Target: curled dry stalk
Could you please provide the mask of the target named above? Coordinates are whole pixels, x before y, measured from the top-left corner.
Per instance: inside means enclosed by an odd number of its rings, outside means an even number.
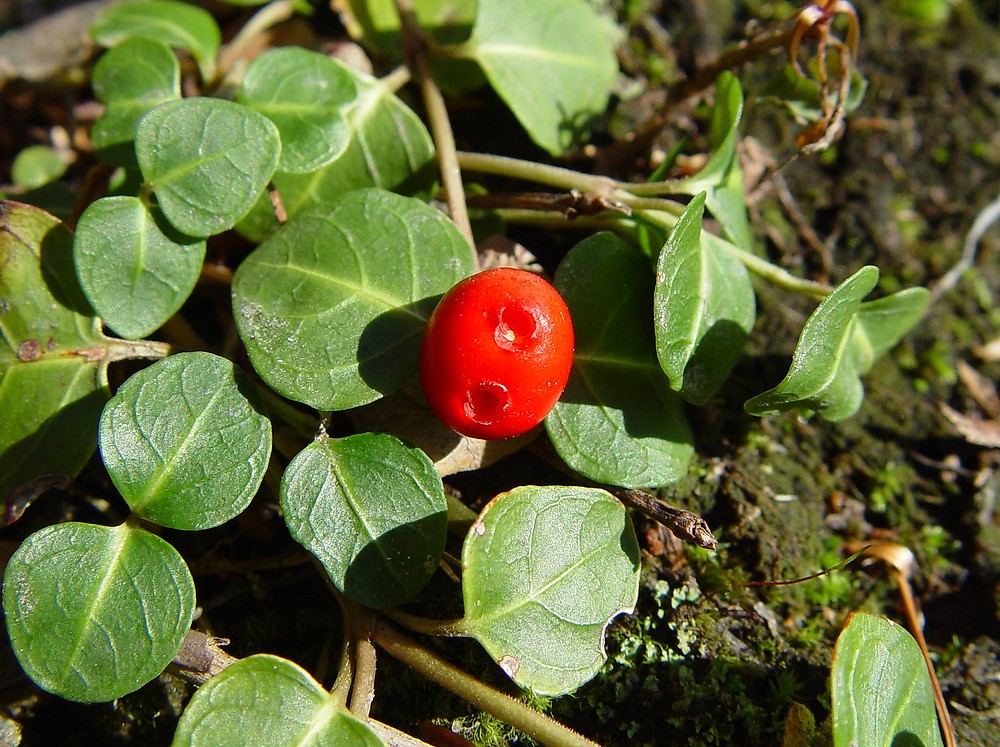
[[[853,65],[860,38],[860,26],[856,8],[846,0],[822,0],[803,7],[794,16],[726,51],[687,77],[668,87],[666,101],[661,109],[626,138],[622,147],[632,153],[645,149],[669,121],[679,103],[709,88],[722,72],[736,70],[767,53],[783,47],[798,76],[806,75],[799,61],[800,48],[804,39],[817,39],[817,50],[815,56],[824,109],[823,118],[805,131],[800,137],[804,138],[800,147],[809,146],[812,151],[821,150],[837,139],[843,130],[843,118]],[[835,48],[840,54],[839,86],[835,103],[829,103],[830,81],[826,66],[826,57],[829,46]],[[841,40],[833,35],[831,27],[835,18],[847,18],[846,38]]]

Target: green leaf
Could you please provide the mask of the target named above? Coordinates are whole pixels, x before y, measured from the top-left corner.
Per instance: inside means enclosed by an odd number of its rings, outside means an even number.
[[[855,332],[855,321],[863,298],[875,287],[879,274],[877,267],[866,266],[839,285],[817,308],[805,323],[794,352],[790,369],[784,380],[775,387],[747,401],[744,408],[752,415],[766,416],[797,408],[812,409],[830,421],[841,420],[854,414],[862,402],[864,393],[860,376],[872,366],[872,351],[852,342]]]
[[[579,243],[566,257],[555,275],[555,285],[566,301],[573,319],[576,344],[573,369],[565,393],[544,422],[555,449],[571,468],[595,481],[628,487],[658,486],[675,482],[684,476],[693,453],[693,438],[679,396],[673,392],[656,358],[653,323],[654,276],[648,258],[609,233],[599,233]]]
[[[249,378],[230,361],[203,351],[173,355],[131,375],[106,406],[100,421],[99,438],[103,460],[112,479],[134,513],[154,523],[176,529],[199,530],[218,526],[244,511],[259,487],[271,453],[271,423],[261,412]]]
[[[675,193],[695,195],[723,183],[736,156],[738,141],[738,129],[742,115],[744,102],[742,92],[737,77],[726,71],[716,81],[715,101],[713,106],[711,128],[712,151],[707,162],[697,174],[671,183],[671,191]]]
[[[347,11],[345,15],[349,33],[381,54],[402,60],[402,50],[399,14],[392,0],[346,0]],[[420,0],[413,4],[417,21],[422,31],[430,35],[436,44],[454,44],[466,40],[470,35],[475,17],[477,4],[476,0]]]
[[[130,38],[103,55],[94,68],[92,83],[96,97],[108,107],[92,127],[91,136],[95,147],[103,159],[116,165],[134,168],[136,161],[134,142],[139,121],[143,115],[160,104],[180,98],[180,66],[173,52],[161,42],[143,38]]]
[[[747,270],[741,262],[728,252],[702,241],[701,224],[705,200],[704,193],[693,200],[683,213],[660,253],[657,265],[654,304],[656,347],[659,360],[673,387],[686,401],[699,405],[707,401],[727,377],[738,359],[755,321],[755,296]]]
[[[591,488],[523,486],[497,496],[484,509],[470,529],[463,548],[463,590],[465,615],[458,628],[477,639],[513,681],[541,695],[559,695],[572,691],[594,676],[605,660],[604,633],[612,617],[633,610],[637,598],[640,563],[635,534],[624,507],[606,491]]]
[[[59,179],[67,171],[67,164],[55,149],[47,146],[37,145],[25,148],[18,152],[11,166],[11,177],[14,184],[28,190],[38,189]]]
[[[287,47],[273,49],[256,58],[246,71],[238,101],[269,118],[277,127],[281,140],[281,156],[278,167],[281,171],[299,173],[314,171],[338,157],[347,147],[351,132],[344,112],[357,96],[355,77],[346,68],[325,55],[299,48]]]
[[[281,196],[287,215],[291,217],[310,208],[324,206],[348,192],[369,187],[377,187],[392,191],[410,193],[427,181],[422,172],[433,164],[434,152],[430,136],[420,119],[383,83],[342,66],[351,73],[358,91],[358,98],[346,113],[351,135],[346,149],[327,165],[309,174],[294,174],[279,172],[274,175],[274,184]],[[264,196],[239,228],[251,239],[261,240],[278,227],[270,201]]]
[[[834,747],[938,747],[942,745],[929,674],[919,647],[911,635],[900,626],[884,618],[857,611],[851,615],[836,644],[831,675],[833,733]]]
[[[369,403],[398,388],[416,372],[422,332],[439,296],[472,271],[472,252],[467,242],[445,215],[417,200],[378,190],[366,190],[346,194],[326,207],[314,209],[291,220],[249,256],[238,269],[233,280],[233,307],[238,329],[256,372],[278,393],[322,410],[342,410]]]
[[[897,344],[922,318],[930,299],[930,292],[925,288],[913,287],[874,301],[862,303],[857,313],[853,344],[869,348],[871,365],[858,373],[867,373],[873,363]]]
[[[136,137],[136,154],[143,176],[157,197],[161,209],[171,223],[181,232],[193,236],[205,236],[220,233],[230,228],[247,214],[269,182],[280,157],[280,141],[277,129],[266,117],[236,103],[224,100],[195,97],[165,103],[152,110],[141,119]]]
[[[0,500],[9,501],[13,492],[34,491],[31,481],[52,474],[75,476],[90,458],[96,446],[96,423],[108,396],[107,363],[101,354],[109,340],[100,333],[100,324],[80,290],[72,266],[72,234],[53,217],[34,207],[0,200],[0,410],[3,414],[3,426],[0,430]]]
[[[304,449],[291,461],[281,481],[280,500],[290,534],[322,563],[337,589],[366,606],[377,608],[394,607],[413,600],[430,579],[443,552],[447,528],[447,508],[442,482],[429,458],[422,451],[387,433],[364,433],[340,439],[321,438]]]
[[[493,88],[507,104],[535,143],[554,155],[561,155],[588,132],[593,121],[604,113],[610,91],[618,73],[614,44],[604,22],[589,5],[581,0],[480,0],[471,39],[458,48],[458,54],[478,61]]]
[[[259,654],[243,659],[229,667],[203,685],[191,699],[180,720],[171,747],[208,747],[212,745],[252,744],[273,747],[337,746],[350,747],[383,747],[384,743],[366,723],[354,716],[304,670],[293,662],[273,655]]]
[[[195,597],[194,582],[182,558],[168,543],[145,530],[129,525],[106,527],[74,522],[46,527],[27,538],[10,559],[4,576],[3,606],[12,647],[25,672],[41,688],[67,699],[84,702],[109,701],[134,691],[160,674],[179,650],[193,616]]]
[[[377,51],[380,56],[399,62],[404,62],[404,46],[400,31],[400,17],[393,0],[346,0],[341,16],[351,35],[369,48]],[[429,36],[437,47],[459,44],[467,40],[471,33],[477,6],[476,0],[421,0],[413,5],[417,22],[423,32]],[[471,61],[432,54],[435,50],[431,49],[430,63],[435,81],[447,92],[458,95],[467,93],[483,85],[486,81],[478,65]]]
[[[212,16],[204,9],[188,3],[171,0],[138,0],[112,6],[102,12],[90,27],[91,39],[105,47],[113,47],[128,39],[137,37],[156,40],[170,47],[182,48],[190,52],[198,64],[203,81],[207,83],[213,81],[215,74],[215,58],[220,42],[220,31]]]
[[[144,337],[157,329],[178,310],[191,293],[199,276],[206,251],[204,240],[183,236],[170,226],[158,211],[152,211],[136,197],[105,197],[90,204],[80,218],[74,242],[74,260],[81,287],[103,321],[118,335],[132,340]]]

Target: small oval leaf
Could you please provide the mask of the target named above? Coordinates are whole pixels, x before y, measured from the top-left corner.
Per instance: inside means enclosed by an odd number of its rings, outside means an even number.
[[[81,523],[67,523],[47,527],[28,537],[10,559],[4,576],[3,606],[12,647],[27,675],[42,688],[67,699],[83,702],[109,701],[134,691],[160,674],[179,650],[193,617],[195,594],[193,580],[181,556],[168,543],[145,530],[133,526],[105,527]]]
[[[911,635],[900,626],[884,618],[858,611],[851,615],[836,644],[831,674],[834,747],[887,747],[918,744],[924,747],[940,747],[942,743],[928,671],[919,647]]]
[[[325,55],[299,48],[287,47],[270,50],[256,58],[247,69],[238,101],[269,118],[277,127],[281,140],[281,157],[277,168],[284,172],[301,173],[313,171],[335,159],[346,149],[351,135],[345,112],[358,95],[355,78],[346,68]]]
[[[341,410],[367,404],[398,388],[416,372],[421,336],[439,295],[472,271],[473,251],[445,214],[418,201],[375,189],[346,194],[331,205],[296,217],[255,250],[238,268],[233,281],[233,306],[239,332],[255,370],[277,393],[322,410]]]
[[[364,433],[341,439],[321,438],[299,453],[288,466],[281,481],[280,501],[291,536],[320,560],[336,587],[347,595],[368,607],[381,608],[396,606],[412,600],[431,577],[444,550],[447,521],[447,507],[442,484],[431,460],[421,451],[388,434]]]
[[[545,420],[547,432],[560,456],[576,471],[596,481],[627,487],[643,487],[669,484],[683,478],[694,452],[692,434],[685,418],[681,400],[672,390],[655,357],[652,302],[654,279],[649,259],[609,233],[599,233],[579,243],[567,256],[556,273],[555,285],[566,301],[573,319],[576,341],[573,370],[563,396]]]
[[[347,110],[350,138],[346,148],[328,164],[308,174],[295,174],[278,171],[274,176],[274,186],[281,195],[286,214],[291,218],[311,208],[324,206],[350,191],[372,187],[410,194],[431,183],[429,167],[433,164],[434,152],[430,136],[419,117],[383,82],[361,74],[336,61],[331,60],[352,76],[358,92],[355,102]],[[268,199],[264,196],[240,225],[238,230],[255,240],[261,240],[278,227],[273,208]]]
[[[688,402],[699,405],[707,401],[728,376],[739,357],[755,321],[755,295],[746,267],[733,255],[703,241],[701,226],[705,197],[704,192],[693,199],[683,213],[660,253],[657,264],[654,309],[657,356],[674,389]]]
[[[625,508],[606,491],[591,488],[523,486],[497,496],[485,508],[470,529],[463,548],[463,592],[466,615],[458,626],[467,634],[476,638],[515,682],[541,695],[559,695],[572,691],[594,676],[605,660],[604,633],[612,617],[633,610],[637,598],[640,565],[636,538]]]
[[[150,185],[164,214],[179,231],[192,236],[207,236],[227,230],[246,215],[264,190],[276,168],[280,154],[280,140],[277,130],[269,119],[237,103],[218,99],[197,97],[164,103],[141,118],[136,137],[136,154],[143,177]]]
[[[111,48],[127,39],[139,37],[154,40],[169,46],[188,50],[197,62],[203,79],[207,83],[213,80],[215,73],[215,58],[220,42],[220,31],[212,16],[203,8],[174,0],[139,0],[109,7],[90,25],[90,35],[98,44]]]
[[[151,211],[136,197],[105,197],[90,204],[80,217],[74,242],[74,261],[81,286],[100,317],[119,336],[130,339],[139,339],[155,331],[175,313],[191,293],[199,276],[206,251],[205,241],[181,235],[156,211]]]
[[[816,309],[805,323],[796,346],[788,374],[777,386],[747,401],[744,407],[749,414],[759,416],[774,415],[791,409],[800,408],[816,411],[826,419],[833,421],[849,417],[859,408],[865,393],[859,376],[872,365],[872,349],[852,342],[857,314],[864,298],[876,285],[880,271],[875,266],[865,266],[839,285]]]
[[[230,666],[210,680],[195,693],[181,717],[171,747],[208,747],[216,745],[266,745],[270,747],[303,747],[307,745],[343,745],[347,747],[383,747],[384,743],[367,724],[354,716],[319,685],[307,672],[293,662],[273,655],[261,654],[248,657]]]
[[[60,179],[67,170],[68,164],[55,148],[43,145],[32,145],[19,151],[11,166],[11,178],[14,184],[26,190],[35,190]]]
[[[135,514],[163,526],[187,530],[200,530],[220,525],[244,511],[261,484],[271,451],[271,424],[252,400],[257,400],[248,377],[230,361],[208,353],[196,352],[173,355],[129,377],[106,407],[100,421],[99,438],[103,458],[111,478]]]
[[[165,44],[151,39],[130,38],[107,52],[99,59],[94,69],[92,83],[96,97],[108,107],[92,127],[91,136],[94,146],[104,160],[114,164],[134,168],[136,161],[133,143],[140,118],[160,104],[180,98],[180,65],[175,55]]]

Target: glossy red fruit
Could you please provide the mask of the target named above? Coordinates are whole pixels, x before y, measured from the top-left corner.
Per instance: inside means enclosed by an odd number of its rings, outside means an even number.
[[[539,275],[513,268],[500,268],[483,271],[458,283],[443,297],[429,320],[421,350],[420,373],[422,386],[431,408],[444,423],[463,435],[486,439],[497,439],[521,435],[540,423],[553,407],[566,386],[572,364],[574,339],[569,311],[558,292]]]

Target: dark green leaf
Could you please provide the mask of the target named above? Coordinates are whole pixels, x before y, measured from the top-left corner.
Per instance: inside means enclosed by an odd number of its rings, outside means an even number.
[[[877,268],[867,265],[839,285],[817,308],[805,323],[794,352],[789,372],[779,385],[747,401],[744,407],[749,414],[760,416],[771,415],[795,408],[810,409],[832,421],[846,418],[854,414],[862,402],[864,393],[860,375],[870,368],[873,360],[871,350],[853,343],[857,315],[863,298],[875,287],[879,273]]]
[[[102,158],[117,165],[134,167],[136,158],[133,143],[140,118],[160,104],[180,98],[180,66],[173,52],[161,42],[143,38],[130,38],[102,56],[94,69],[92,84],[97,98],[107,105],[107,109],[94,124],[91,133],[92,141]]]
[[[432,576],[443,551],[447,526],[447,507],[441,480],[427,454],[389,434],[364,433],[340,439],[321,438],[299,453],[288,466],[281,483],[280,498],[285,520],[292,536],[322,562],[335,586],[348,596],[371,608],[395,607],[412,600]]]
[[[604,114],[609,93],[618,73],[613,39],[606,24],[587,3],[580,0],[480,0],[471,38],[459,47],[459,55],[475,60],[483,69],[491,85],[507,104],[535,142],[553,155],[560,155],[588,132],[594,119]]]
[[[576,337],[574,365],[566,391],[544,423],[555,448],[571,468],[596,481],[628,487],[658,486],[674,482],[684,476],[693,453],[693,438],[679,396],[674,393],[655,356],[653,313],[654,276],[648,258],[609,233],[600,233],[581,242],[567,256],[556,273],[555,284],[570,308]]]
[[[293,219],[251,254],[237,270],[233,283],[233,304],[238,329],[255,370],[277,393],[323,410],[342,410],[368,403],[400,387],[416,371],[423,328],[440,295],[472,271],[472,250],[445,215],[417,200],[374,189],[348,193],[324,208],[314,209]]]
[[[633,610],[637,598],[640,564],[635,534],[624,507],[606,491],[591,488],[523,486],[497,496],[485,508],[470,529],[463,548],[463,592],[466,615],[458,626],[467,634],[476,638],[514,681],[541,695],[559,695],[572,691],[594,676],[605,660],[604,633],[612,617]]]
[[[355,77],[348,69],[325,55],[299,48],[287,47],[270,50],[256,58],[246,71],[239,99],[241,103],[266,116],[276,125],[281,138],[281,157],[277,168],[281,171],[299,173],[314,171],[340,156],[347,147],[351,134],[345,113],[357,96]]]
[[[34,207],[0,200],[0,345],[0,411],[4,422],[0,432],[0,499],[8,500],[15,489],[32,490],[28,482],[50,474],[75,476],[92,455],[96,445],[96,422],[107,398],[107,363],[102,358],[103,346],[109,342],[100,332],[100,324],[80,291],[72,264],[72,234],[53,217]]]
[[[351,134],[347,148],[329,164],[309,174],[275,173],[274,182],[289,218],[312,207],[325,206],[347,192],[370,187],[410,193],[427,181],[421,172],[433,162],[433,144],[423,122],[383,83],[351,70],[359,95],[346,114]],[[261,240],[278,227],[272,206],[265,195],[239,229],[252,239]]]
[[[109,701],[132,692],[159,675],[177,653],[192,620],[195,598],[194,582],[181,556],[167,542],[144,530],[127,524],[113,528],[80,523],[67,523],[47,527],[28,537],[11,558],[4,575],[3,606],[12,647],[26,673],[41,688],[71,700],[86,702]]]
[[[152,211],[137,198],[123,196],[103,198],[91,204],[80,217],[74,242],[74,261],[81,286],[100,317],[119,336],[132,339],[144,337],[157,329],[177,311],[192,291],[199,276],[205,254],[205,241],[181,235],[167,223],[159,211]]]
[[[90,36],[99,44],[106,47],[113,47],[125,40],[137,37],[156,40],[168,46],[181,48],[189,51],[198,63],[204,82],[212,82],[215,74],[215,58],[220,42],[220,31],[212,16],[204,9],[188,3],[171,0],[137,0],[106,8],[90,27]]]
[[[705,201],[703,193],[693,200],[679,220],[659,255],[654,302],[656,345],[659,360],[672,385],[688,402],[701,405],[719,388],[740,356],[755,319],[755,297],[748,273],[742,263],[730,254],[702,240],[701,220]]]
[[[859,611],[851,615],[836,644],[831,676],[833,731],[834,747],[940,747],[942,743],[928,671],[919,647],[911,635],[903,628],[887,619]]]
[[[280,139],[276,128],[266,117],[234,102],[196,97],[162,104],[141,118],[136,138],[136,154],[143,176],[157,197],[160,207],[170,222],[181,232],[193,236],[207,236],[227,230],[246,215],[264,190],[273,174],[280,156]]]
[[[171,747],[206,747],[210,745],[264,745],[271,747],[383,747],[384,743],[366,723],[354,716],[303,669],[289,660],[266,654],[259,654],[241,660],[214,677],[195,693],[181,717]]]
[[[254,389],[246,376],[229,361],[203,351],[170,356],[131,376],[108,403],[101,418],[99,436],[103,459],[112,479],[134,513],[154,523],[177,529],[200,530],[220,525],[244,511],[260,485],[271,451],[271,421],[259,412],[260,406],[246,398]]]

